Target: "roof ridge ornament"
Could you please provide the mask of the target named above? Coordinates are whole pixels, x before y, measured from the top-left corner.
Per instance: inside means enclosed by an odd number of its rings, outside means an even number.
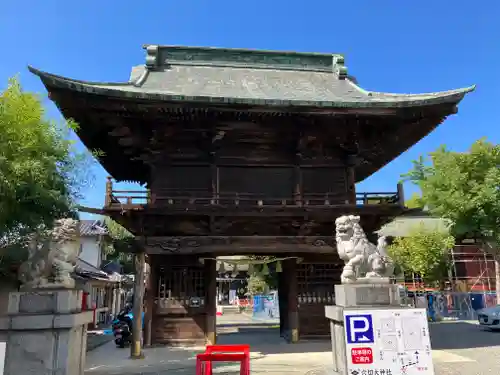
[[[333,55],[332,60],[333,58],[333,73],[337,75],[340,80],[345,80],[348,76],[348,70],[346,66],[344,65],[345,63],[344,56],[340,55]]]
[[[160,64],[159,63],[159,55],[160,57],[159,50],[159,46],[157,45],[147,45],[145,49],[146,49],[146,64],[145,64],[148,69],[153,69],[157,68]]]

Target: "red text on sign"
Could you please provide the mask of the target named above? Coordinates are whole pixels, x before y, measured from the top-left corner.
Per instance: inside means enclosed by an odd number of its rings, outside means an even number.
[[[373,362],[373,353],[371,348],[352,348],[351,351],[351,359],[353,364],[372,364]]]

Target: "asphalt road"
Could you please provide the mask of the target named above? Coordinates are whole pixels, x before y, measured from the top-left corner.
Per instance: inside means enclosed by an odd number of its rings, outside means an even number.
[[[445,353],[442,358],[446,360],[446,353],[453,360],[447,361],[434,360],[436,375],[500,375],[500,332],[493,332],[485,329],[476,324],[461,322],[432,324],[430,328],[431,334],[431,341],[433,350]]]

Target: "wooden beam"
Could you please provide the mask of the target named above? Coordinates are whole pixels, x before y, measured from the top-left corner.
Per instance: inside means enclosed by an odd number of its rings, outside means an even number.
[[[400,215],[406,210],[398,204],[376,204],[357,205],[349,204],[340,205],[308,206],[284,206],[240,207],[201,206],[191,205],[158,205],[153,207],[149,207],[139,204],[114,204],[102,211],[102,214],[107,216],[118,217],[122,216],[124,212],[132,212],[138,215],[150,215],[163,216],[167,221],[169,216],[181,216],[185,217],[194,216],[208,216],[213,215],[233,217],[246,217],[251,218],[272,216],[277,218],[298,217],[308,216],[320,220],[336,217],[345,214],[372,215],[386,214],[387,215]]]
[[[140,241],[148,254],[201,254],[208,253],[225,254],[272,253],[282,253],[284,254],[292,252],[317,253],[325,253],[330,254],[335,252],[335,242],[332,236],[248,236],[187,236],[183,237],[140,237]]]

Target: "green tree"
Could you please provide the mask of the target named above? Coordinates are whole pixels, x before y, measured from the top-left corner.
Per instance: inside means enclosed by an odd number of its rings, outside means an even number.
[[[422,208],[424,207],[421,196],[417,193],[413,193],[411,197],[407,200],[405,201],[405,205],[406,207],[411,209]]]
[[[115,221],[108,217],[104,217],[104,223],[108,231],[109,236],[111,240],[106,247],[107,259],[117,261],[123,266],[123,271],[127,274],[135,272],[133,260],[133,242],[134,236],[125,228]]]
[[[439,231],[432,231],[426,230],[423,226],[414,228],[408,236],[395,238],[392,244],[388,247],[388,251],[394,262],[400,266],[403,270],[418,274],[427,282],[433,284],[443,281],[447,275],[449,267],[449,252],[453,247],[455,243],[454,237],[451,234]]]
[[[277,289],[278,285],[278,276],[276,271],[274,268],[276,263],[272,262],[277,258],[273,256],[268,256],[250,255],[248,258],[257,262],[254,267],[255,268],[261,269],[264,264],[258,264],[261,262],[267,263],[268,271],[267,275],[263,275],[259,274],[258,277],[260,279],[267,285],[267,290]],[[252,279],[256,282],[257,279]]]
[[[494,256],[496,267],[496,283],[497,297],[500,297],[500,159],[500,145],[490,143],[484,139],[480,139],[473,144],[468,151],[463,153],[450,151],[444,146],[431,153],[429,159],[421,157],[415,162],[412,170],[404,177],[413,182],[419,187],[422,193],[422,201],[428,208],[431,214],[452,220],[451,232],[456,238],[473,237],[481,241],[484,250]]]
[[[269,287],[263,275],[253,274],[255,275],[250,275],[247,280],[247,288],[248,294],[252,296],[256,295],[265,294],[269,291]]]
[[[6,89],[0,95],[0,268],[11,261],[21,262],[24,254],[23,238],[26,234],[44,228],[50,228],[55,219],[71,216],[76,217],[75,202],[81,195],[81,190],[90,177],[88,165],[86,165],[90,160],[85,153],[79,152],[69,138],[70,130],[77,128],[73,121],[54,122],[47,119],[40,97],[35,94],[23,91],[17,79],[11,79]]]

